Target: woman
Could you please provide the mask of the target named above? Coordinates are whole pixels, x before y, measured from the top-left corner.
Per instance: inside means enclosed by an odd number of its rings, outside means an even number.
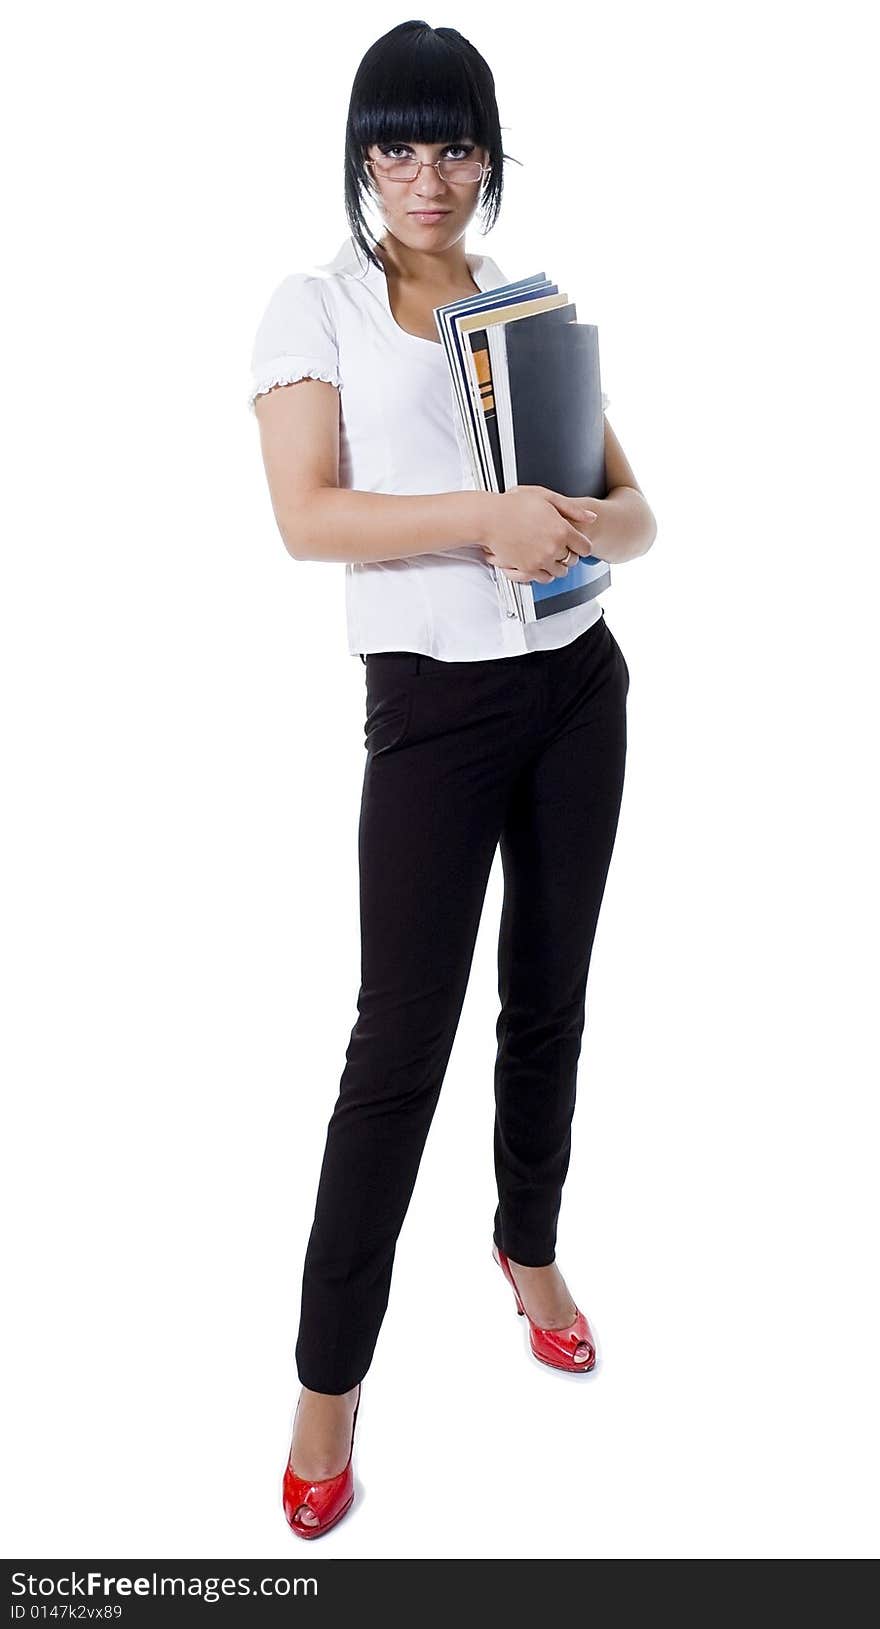
[[[282,1494],[287,1520],[304,1539],[325,1533],[353,1501],[352,1448],[360,1392],[387,1305],[395,1250],[458,1024],[489,871],[501,843],[505,898],[500,929],[494,1156],[498,1190],[492,1250],[528,1321],[532,1353],[552,1366],[583,1374],[595,1366],[596,1342],[555,1261],[556,1222],[567,1168],[589,960],[618,820],[624,774],[628,669],[596,599],[526,625],[504,612],[492,566],[519,583],[563,577],[578,554],[619,562],[646,552],[655,537],[655,520],[606,420],[607,497],[572,498],[534,485],[495,494],[474,490],[433,308],[509,280],[489,257],[465,253],[464,232],[481,199],[488,226],[500,211],[503,154],[492,75],[483,59],[458,32],[407,21],[368,50],[354,80],[346,136],[346,212],[352,235],[319,274],[293,273],[273,293],[254,344],[251,394],[276,520],[293,558],[345,562],[348,644],[366,665],[366,758],[359,831],[362,968],[358,1010],[327,1138],[304,1270],[296,1361],[301,1386]],[[368,199],[385,222],[381,239],[368,239],[362,212]]]

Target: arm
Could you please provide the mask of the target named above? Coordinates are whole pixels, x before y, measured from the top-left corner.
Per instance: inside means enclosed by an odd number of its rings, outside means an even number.
[[[657,531],[656,520],[637,482],[635,475],[617,438],[606,417],[605,426],[605,458],[608,492],[606,498],[594,503],[599,515],[598,520],[587,528],[591,540],[593,555],[610,563],[618,563],[643,555],[653,544]]]
[[[400,558],[481,541],[487,494],[468,490],[420,496],[385,494],[339,488],[339,394],[333,384],[312,379],[303,379],[258,395],[253,409],[260,425],[261,447],[276,523],[287,551],[297,560],[368,562]]]

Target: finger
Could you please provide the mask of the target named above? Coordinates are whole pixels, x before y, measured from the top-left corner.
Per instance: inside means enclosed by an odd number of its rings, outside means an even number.
[[[599,519],[599,510],[596,504],[601,504],[601,500],[596,500],[590,496],[578,497],[567,496],[548,489],[548,496],[553,504],[565,518],[577,523],[584,520],[593,521]]]
[[[539,569],[533,576],[516,568],[504,566],[497,562],[498,566],[510,580],[527,583],[536,581],[543,582],[551,582],[556,578],[565,576],[573,562],[569,560],[567,564],[558,563],[559,569],[555,571]]]
[[[486,563],[502,571],[511,580],[522,582],[530,582],[534,580],[528,573],[524,573],[517,568],[503,562],[496,557],[490,554],[488,555]]]
[[[569,538],[569,545],[573,552],[581,558],[588,558],[593,552],[593,547],[590,538],[583,533],[575,530],[574,535]],[[570,560],[569,565],[574,563]]]

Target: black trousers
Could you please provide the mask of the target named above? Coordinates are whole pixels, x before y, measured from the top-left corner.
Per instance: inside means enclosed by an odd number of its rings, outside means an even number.
[[[315,1209],[304,1265],[296,1361],[300,1383],[316,1391],[339,1394],[352,1388],[368,1369],[388,1303],[394,1255],[457,1029],[493,857],[501,844],[504,889],[498,950],[499,1012],[496,1029],[494,1160],[498,1194],[494,1240],[515,1262],[537,1266],[553,1262],[562,1189],[568,1168],[588,969],[618,822],[624,778],[629,669],[603,616],[563,648],[496,659],[448,662],[405,651],[369,654],[366,663],[365,767],[359,828],[361,986],[339,1089],[329,1122]]]

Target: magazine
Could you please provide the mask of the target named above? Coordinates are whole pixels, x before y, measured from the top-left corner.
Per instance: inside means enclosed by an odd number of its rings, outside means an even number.
[[[450,371],[454,399],[478,491],[504,492],[517,485],[539,484],[571,497],[607,496],[604,451],[604,419],[597,326],[578,322],[575,304],[540,272],[433,309]],[[588,554],[571,565],[565,575],[545,583],[514,582],[500,567],[492,567],[505,610],[529,623],[591,599],[611,585],[610,564]]]

